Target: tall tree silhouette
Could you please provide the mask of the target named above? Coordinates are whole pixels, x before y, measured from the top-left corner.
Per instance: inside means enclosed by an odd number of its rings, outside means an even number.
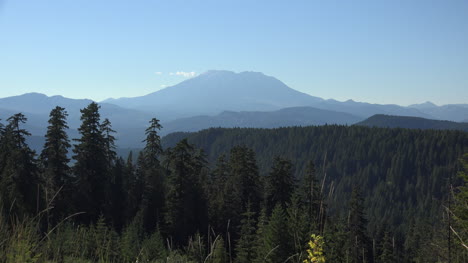
[[[106,142],[101,129],[99,109],[101,107],[96,103],[93,102],[85,108],[79,111],[82,113],[81,118],[82,123],[78,130],[82,138],[74,140],[78,143],[74,145],[73,153],[74,152],[73,158],[75,162],[73,169],[76,188],[74,205],[79,212],[87,213],[79,217],[85,222],[95,222],[103,211],[103,207],[106,203],[106,192],[108,180],[108,165],[106,149]]]
[[[0,193],[4,208],[4,212],[8,215],[22,216],[26,215],[30,215],[38,211],[41,199],[39,192],[39,186],[38,169],[34,151],[30,149],[26,143],[26,137],[30,136],[29,132],[21,128],[21,125],[25,123],[27,119],[23,114],[19,113],[12,116],[7,119],[8,123],[5,128],[0,143],[2,165],[0,165]]]
[[[57,106],[50,113],[49,125],[45,137],[45,143],[42,151],[40,155],[40,160],[43,170],[43,177],[44,193],[46,205],[54,208],[46,210],[49,212],[49,219],[54,221],[68,211],[66,198],[70,195],[70,189],[69,185],[70,181],[70,169],[68,165],[70,160],[67,156],[70,145],[70,141],[68,138],[67,131],[68,127],[66,119],[68,115],[64,108]]]

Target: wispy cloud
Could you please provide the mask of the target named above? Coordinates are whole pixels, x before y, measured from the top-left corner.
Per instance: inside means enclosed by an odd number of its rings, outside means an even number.
[[[193,77],[197,75],[196,72],[192,72],[177,71],[177,72],[173,73],[175,72],[170,72],[169,75],[174,75],[181,76],[187,78]]]
[[[159,72],[154,72],[155,75],[162,75],[164,73],[157,71]]]

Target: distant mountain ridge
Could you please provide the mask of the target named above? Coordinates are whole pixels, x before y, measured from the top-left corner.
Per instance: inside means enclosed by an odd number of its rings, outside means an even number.
[[[353,124],[377,114],[411,116],[433,119],[457,121],[468,121],[468,104],[457,104],[438,106],[429,102],[407,106],[370,104],[351,100],[342,102],[331,99],[326,100],[294,90],[275,78],[256,72],[210,71],[159,91],[147,95],[134,98],[109,99],[100,103],[102,119],[108,118],[117,132],[117,144],[121,147],[137,148],[143,145],[144,131],[152,117],[160,119],[163,126],[162,135],[178,131],[196,131],[212,127],[247,127],[270,128],[285,126],[298,126],[330,124]],[[56,106],[64,107],[69,114],[70,138],[78,136],[77,129],[81,123],[80,118],[80,110],[92,102],[86,99],[72,99],[59,96],[48,96],[38,93],[28,93],[22,95],[4,98],[0,98],[0,118],[3,122],[14,113],[23,112],[29,118],[25,126],[34,136],[44,136],[50,111]]]
[[[394,116],[377,114],[361,122],[354,124],[360,126],[376,127],[387,128],[397,128],[420,129],[445,130],[459,130],[463,131],[468,132],[468,123],[464,122],[456,122],[439,120],[435,120],[416,117],[398,116]]]
[[[165,121],[201,115],[208,115],[213,116],[225,111],[272,111],[292,107],[312,107],[325,110],[340,112],[345,112],[364,119],[376,114],[380,114],[421,117],[431,119],[436,119],[456,121],[461,121],[468,118],[468,104],[458,104],[439,106],[429,102],[413,105],[406,107],[393,104],[386,105],[357,102],[350,100],[342,102],[331,99],[327,100],[309,95],[292,89],[276,78],[257,72],[246,72],[236,73],[229,71],[213,70],[182,82],[176,85],[143,96],[132,98],[108,99],[102,102],[111,103],[126,108],[135,109],[154,113]]]
[[[362,120],[362,118],[343,112],[338,112],[308,107],[292,107],[275,111],[265,112],[249,112],[245,111],[239,112],[234,112],[226,111],[214,116],[198,116],[178,119],[164,124],[164,133],[179,132],[179,131],[188,132],[193,132],[198,131],[212,127],[220,127],[229,128],[238,127],[261,128],[273,128],[295,126],[305,126],[331,124],[339,124],[350,125]]]
[[[246,72],[236,73],[228,71],[223,71],[213,70],[182,82],[176,85],[143,96],[132,98],[109,99],[102,102],[111,103],[122,107],[136,109],[144,111],[158,112],[161,118],[169,120],[183,117],[187,117],[199,115],[215,115],[225,111],[268,111],[277,110],[288,107],[305,106],[322,101],[323,99],[300,92],[290,88],[276,78],[270,77],[258,72]]]

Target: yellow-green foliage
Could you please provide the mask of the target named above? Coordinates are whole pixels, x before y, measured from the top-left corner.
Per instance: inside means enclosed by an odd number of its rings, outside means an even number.
[[[323,249],[324,244],[323,237],[319,235],[311,234],[311,239],[308,243],[309,247],[307,250],[308,258],[303,262],[306,263],[325,263],[325,258],[324,254]]]

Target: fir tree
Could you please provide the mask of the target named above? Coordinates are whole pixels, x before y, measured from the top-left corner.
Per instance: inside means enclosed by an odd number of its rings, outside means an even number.
[[[221,233],[226,230],[227,224],[232,217],[232,213],[237,212],[232,210],[236,206],[230,206],[234,200],[230,197],[236,196],[237,198],[239,195],[233,193],[234,189],[232,189],[229,180],[229,173],[227,160],[224,154],[217,158],[217,161],[215,167],[212,171],[210,180],[208,182],[208,206],[209,220],[212,227],[216,233]],[[232,209],[225,209],[228,205]],[[237,200],[237,205],[241,200]]]
[[[453,234],[456,241],[457,246],[456,250],[462,250],[465,254],[464,253],[465,258],[468,258],[468,153],[465,153],[460,160],[461,168],[457,175],[461,180],[461,184],[456,190],[454,198],[454,207],[452,212],[454,221],[454,227],[450,226],[450,230]]]
[[[69,147],[71,146],[67,133],[68,126],[66,120],[68,115],[64,108],[58,106],[50,112],[49,124],[45,138],[45,143],[42,151],[40,157],[41,164],[43,169],[43,174],[44,190],[46,205],[54,207],[50,212],[49,219],[55,220],[61,215],[63,216],[67,209],[68,198],[66,197],[70,195],[70,169],[68,165],[70,160],[67,156]]]
[[[348,233],[349,255],[350,262],[357,263],[365,262],[369,262],[369,241],[366,233],[367,221],[365,217],[363,204],[363,200],[361,196],[360,190],[356,187],[354,187],[351,195],[349,216],[348,221]]]
[[[144,189],[143,188],[142,201],[140,207],[142,209],[144,216],[144,224],[147,232],[152,232],[157,224],[161,225],[163,217],[163,213],[165,205],[165,182],[162,169],[159,158],[162,152],[161,141],[158,132],[162,127],[159,123],[158,119],[154,118],[150,121],[150,125],[146,130],[145,147],[142,152],[143,158],[139,160],[138,165],[142,172]]]
[[[85,222],[95,222],[103,210],[103,207],[106,203],[106,192],[108,181],[108,167],[105,136],[103,136],[100,122],[99,105],[93,102],[85,108],[81,110],[81,119],[82,123],[78,130],[82,137],[74,140],[79,144],[75,144],[73,150],[75,163],[73,170],[76,182],[75,202],[76,210],[87,213],[79,217]]]
[[[142,245],[141,254],[141,260],[144,262],[153,262],[159,260],[165,260],[167,256],[167,252],[165,247],[163,238],[157,226],[155,230],[155,231],[143,241]]]
[[[206,260],[205,261],[205,262],[210,263],[224,263],[228,262],[228,260],[226,250],[222,236],[218,236],[214,241],[212,245],[210,254],[208,255]],[[249,261],[245,261],[243,262],[247,262]]]
[[[112,126],[110,121],[106,118],[102,123],[100,126],[101,132],[103,137],[104,149],[105,156],[106,160],[106,164],[108,165],[108,169],[110,169],[114,163],[117,157],[117,155],[115,151],[116,148],[115,143],[115,137],[111,134],[114,134],[116,131],[112,129]]]
[[[206,229],[207,223],[207,203],[205,198],[203,189],[200,183],[200,176],[205,163],[202,157],[196,153],[194,146],[189,144],[187,140],[183,140],[177,144],[175,148],[171,150],[168,157],[169,179],[169,187],[167,201],[167,214],[166,218],[170,232],[173,236],[177,244],[181,244],[187,238],[192,235],[198,230]]]
[[[396,262],[394,258],[394,251],[392,239],[393,238],[390,233],[391,232],[386,231],[384,237],[382,247],[382,251],[379,258],[381,263],[392,263]]]
[[[255,213],[251,211],[249,203],[247,209],[242,215],[243,217],[241,221],[240,231],[239,235],[240,237],[237,242],[235,250],[237,255],[235,261],[239,263],[248,262],[253,262],[256,254],[255,247],[255,242],[256,238],[255,233],[256,228],[255,227]]]
[[[323,230],[325,205],[324,205],[321,191],[319,182],[316,175],[315,164],[310,160],[307,165],[305,174],[301,183],[300,192],[302,202],[303,202],[307,212],[307,219],[309,223],[309,231],[317,231],[322,232]]]
[[[41,199],[38,190],[39,179],[37,163],[35,159],[35,152],[28,147],[26,143],[26,137],[31,135],[29,132],[21,128],[21,124],[25,123],[27,119],[23,114],[19,113],[12,116],[7,119],[8,123],[5,128],[0,147],[2,150],[0,159],[2,160],[0,175],[0,198],[3,203],[4,212],[8,215],[15,215],[19,217],[26,215],[30,215],[38,211]]]
[[[346,226],[346,219],[340,217],[332,221],[327,224],[324,233],[324,250],[326,257],[327,261],[332,262],[346,262],[345,252],[346,246],[347,237]]]
[[[278,204],[282,206],[285,210],[287,202],[289,203],[294,190],[294,178],[292,172],[292,165],[290,161],[279,157],[276,157],[273,162],[273,166],[271,171],[269,175],[266,179],[267,180],[265,192],[266,197],[265,198],[266,203],[267,213],[271,213],[272,209]]]
[[[270,252],[271,252],[271,247],[270,249],[267,245],[266,237],[267,239],[267,229],[268,221],[265,209],[262,209],[258,218],[258,219],[255,236],[255,247],[254,245],[255,253],[255,258],[253,262],[258,263],[266,262],[266,259]]]
[[[304,211],[304,207],[300,205],[299,198],[296,194],[292,196],[291,201],[286,210],[287,218],[287,229],[286,229],[291,236],[291,244],[293,244],[292,248],[296,257],[302,261],[305,257],[304,250],[304,244],[306,244],[309,237],[309,223],[307,220],[307,215]]]
[[[274,208],[272,212],[271,216],[265,230],[265,246],[269,252],[265,258],[266,262],[278,263],[286,261],[289,257],[294,256],[294,250],[292,238],[287,230],[287,218],[284,211],[283,207],[278,203]]]

